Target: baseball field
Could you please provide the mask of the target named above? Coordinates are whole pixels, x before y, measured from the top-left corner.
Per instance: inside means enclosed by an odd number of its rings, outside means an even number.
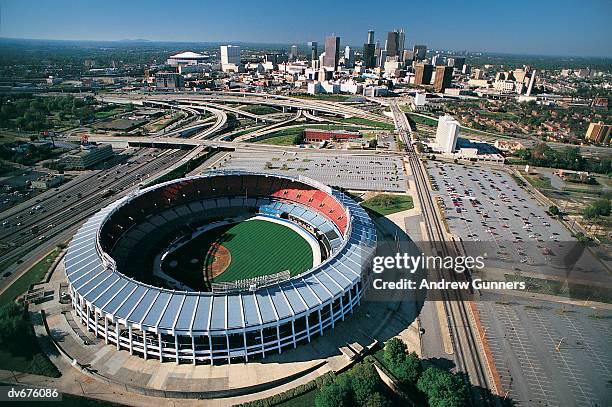
[[[313,254],[309,243],[297,233],[288,227],[264,220],[255,219],[217,228],[199,236],[165,258],[162,267],[165,273],[196,290],[206,290],[212,282],[228,282],[272,274],[288,270],[292,276],[302,273],[313,266]]]

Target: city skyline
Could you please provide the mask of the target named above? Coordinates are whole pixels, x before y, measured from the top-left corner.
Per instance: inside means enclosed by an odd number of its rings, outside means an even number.
[[[476,1],[457,7],[450,2],[442,1],[430,6],[418,4],[397,5],[391,14],[387,8],[371,8],[367,2],[353,2],[350,9],[336,3],[326,6],[325,13],[317,14],[315,19],[297,19],[277,1],[269,1],[265,9],[246,3],[232,8],[212,3],[205,5],[195,2],[189,6],[190,14],[199,20],[199,24],[187,24],[167,23],[187,18],[179,10],[156,7],[157,1],[132,3],[106,2],[104,9],[91,4],[73,4],[66,1],[27,3],[1,2],[0,38],[13,38],[57,40],[112,41],[141,39],[157,42],[180,42],[278,44],[294,43],[302,45],[310,41],[320,41],[332,34],[340,36],[342,45],[360,46],[367,40],[367,30],[374,30],[379,41],[383,44],[388,32],[398,28],[404,28],[406,46],[416,43],[426,43],[429,49],[466,50],[473,52],[486,52],[530,55],[592,57],[612,57],[612,48],[608,40],[612,35],[612,29],[605,21],[612,11],[612,4],[604,1],[593,1],[586,5],[573,0],[554,2],[548,0],[525,7],[508,7],[503,4],[492,4]],[[452,8],[452,17],[444,18],[445,23],[432,24]],[[274,18],[265,15],[271,9],[275,9]],[[230,18],[240,24],[224,24]],[[162,9],[163,13],[147,12]],[[140,17],[147,11],[146,19]],[[521,30],[515,29],[520,22]]]

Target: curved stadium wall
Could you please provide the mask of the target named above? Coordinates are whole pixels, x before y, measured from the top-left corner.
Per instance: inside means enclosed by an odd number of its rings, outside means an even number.
[[[307,178],[237,171],[227,172],[212,172],[199,176],[175,180],[140,190],[103,208],[81,227],[70,242],[64,262],[74,310],[84,325],[107,343],[143,357],[197,363],[246,361],[309,342],[343,319],[360,303],[370,272],[369,264],[376,247],[376,232],[371,220],[359,205],[342,193]],[[231,217],[245,212],[287,218],[314,234],[326,244],[327,256],[322,263],[301,274],[280,282],[251,284],[236,290],[199,292],[162,288],[145,281],[151,271],[138,262],[127,249],[147,241],[161,228],[176,227],[187,221],[221,215]]]

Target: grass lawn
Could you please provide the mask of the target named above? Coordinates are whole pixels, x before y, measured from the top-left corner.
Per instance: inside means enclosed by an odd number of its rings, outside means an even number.
[[[420,116],[415,114],[407,113],[407,116],[416,123],[425,125],[435,127],[438,125],[438,121],[427,117]]]
[[[291,399],[282,402],[277,406],[286,407],[311,407],[315,405],[315,399],[319,391],[318,389],[314,389],[301,395]]]
[[[537,175],[533,176],[528,176],[530,175],[523,174],[523,176],[530,184],[536,188],[541,189],[552,189],[552,187],[550,179],[544,176]]]
[[[257,141],[255,143],[262,144],[288,146],[295,145],[295,135],[280,135],[282,136],[277,136]]]
[[[240,109],[246,112],[258,115],[264,115],[276,113],[280,112],[276,109],[272,107],[263,105],[246,105],[248,106],[244,106]]]
[[[365,208],[375,215],[378,216],[384,216],[405,210],[412,209],[414,205],[412,197],[407,195],[379,194],[371,198],[364,200],[360,205]]]
[[[209,282],[205,278],[203,269],[213,260],[206,255],[210,246],[216,243],[221,244],[228,249],[231,255],[231,263],[225,271],[214,279],[214,282],[228,282],[277,273],[288,269],[292,276],[299,274],[311,268],[313,263],[313,255],[310,245],[298,234],[286,226],[262,220],[251,220],[217,228],[201,235],[168,256],[164,260],[164,271],[174,278],[183,282],[194,289],[201,289],[206,288]],[[173,268],[168,265],[173,259],[179,264]]]
[[[339,102],[343,102],[350,98],[349,97],[349,96],[340,95],[336,94],[318,94],[314,95],[302,95],[294,96],[298,98],[309,99],[314,99],[330,101]]]
[[[351,117],[349,118],[342,118],[338,120],[342,122],[353,124],[381,128],[387,130],[395,130],[395,126],[393,124],[380,121],[376,121],[357,117]]]
[[[14,300],[19,296],[25,293],[29,288],[31,284],[40,282],[59,253],[59,249],[56,248],[44,258],[37,263],[19,278],[0,295],[0,307]]]
[[[124,108],[120,107],[117,107],[112,109],[104,111],[99,111],[94,113],[94,117],[97,119],[104,119],[120,113],[124,112]]]
[[[29,314],[22,304],[9,303],[0,307],[0,325],[2,328],[2,333],[0,333],[0,369],[30,373],[52,377],[59,377],[61,374],[42,351],[35,336],[30,320]]]

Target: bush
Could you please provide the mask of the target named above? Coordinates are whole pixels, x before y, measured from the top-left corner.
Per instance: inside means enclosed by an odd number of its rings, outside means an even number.
[[[549,213],[553,216],[559,216],[561,212],[560,211],[558,207],[554,205],[551,205],[549,208]]]

